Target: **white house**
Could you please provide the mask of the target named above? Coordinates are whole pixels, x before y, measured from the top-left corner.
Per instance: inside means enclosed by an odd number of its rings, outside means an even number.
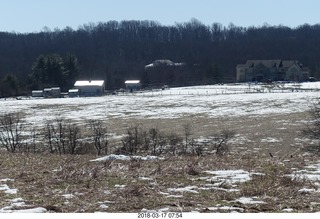
[[[131,92],[135,91],[140,90],[141,86],[140,80],[127,80],[126,82],[125,80],[126,89]]]
[[[78,89],[79,95],[82,96],[99,96],[104,94],[105,90],[105,85],[104,80],[92,80],[88,81],[76,81],[74,85],[74,89]]]

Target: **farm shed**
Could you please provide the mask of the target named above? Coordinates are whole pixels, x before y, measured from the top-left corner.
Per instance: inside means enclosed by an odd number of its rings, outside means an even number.
[[[59,98],[61,96],[61,92],[60,87],[54,87],[52,88],[46,88],[43,90],[44,96],[44,97]]]
[[[126,90],[131,92],[135,91],[140,90],[141,86],[140,80],[127,80],[126,82],[125,80]]]
[[[32,93],[32,97],[44,97],[44,93],[43,90],[33,90]]]
[[[74,89],[78,89],[78,92],[80,96],[99,96],[104,94],[105,90],[105,85],[104,80],[92,80],[88,81],[76,81],[74,85]]]
[[[68,94],[69,97],[78,97],[79,95],[79,90],[77,89],[69,89]]]

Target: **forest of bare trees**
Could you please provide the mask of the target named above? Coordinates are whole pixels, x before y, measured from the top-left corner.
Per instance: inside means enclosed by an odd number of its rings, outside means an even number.
[[[106,80],[106,89],[117,89],[123,87],[123,80],[140,78],[145,85],[161,83],[176,85],[208,84],[222,82],[231,82],[235,80],[235,66],[240,63],[244,63],[247,59],[289,59],[298,60],[310,69],[312,76],[319,78],[320,74],[320,55],[319,51],[320,41],[320,25],[312,25],[304,24],[295,28],[291,28],[284,26],[274,26],[266,25],[258,27],[239,27],[232,24],[226,27],[218,23],[207,26],[194,18],[188,22],[165,26],[155,21],[113,21],[84,24],[75,30],[69,27],[52,30],[45,28],[40,32],[23,34],[10,32],[0,32],[0,96],[9,96],[27,93],[36,85],[52,85],[66,87],[71,86],[74,79],[93,79],[97,78]],[[163,75],[162,80],[158,80],[160,72],[153,74],[146,72],[144,66],[158,59],[167,59],[177,63],[185,63],[184,69],[168,70],[175,73]],[[41,57],[48,60],[58,61],[56,71],[50,72],[50,75],[58,75],[50,80],[37,81],[35,76],[37,63]],[[73,64],[66,67],[68,56]],[[50,67],[42,66],[45,71]],[[74,69],[78,70],[70,74]]]

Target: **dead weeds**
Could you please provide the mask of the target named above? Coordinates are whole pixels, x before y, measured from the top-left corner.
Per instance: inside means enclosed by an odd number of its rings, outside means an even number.
[[[306,163],[315,160],[315,157],[295,157],[288,161],[267,157],[263,158],[245,155],[230,155],[222,156],[210,155],[201,157],[191,156],[174,156],[168,157],[163,160],[151,161],[134,160],[126,161],[112,161],[107,164],[103,163],[91,162],[94,156],[90,155],[38,155],[12,154],[0,152],[0,172],[1,178],[15,179],[10,183],[10,187],[18,189],[18,194],[5,194],[0,190],[0,208],[5,207],[11,198],[21,197],[33,206],[39,206],[44,207],[53,212],[94,212],[98,211],[117,212],[139,212],[143,209],[155,210],[166,207],[173,211],[192,211],[196,210],[202,212],[211,207],[224,205],[241,207],[246,212],[279,212],[284,208],[292,208],[299,212],[311,212],[319,210],[319,206],[309,204],[318,201],[320,193],[300,193],[300,189],[306,186],[310,187],[313,185],[310,181],[294,179],[287,176],[295,169],[303,169]],[[204,171],[223,170],[237,170],[239,169],[254,173],[249,181],[233,185],[223,186],[218,189],[211,187],[205,179],[208,175]],[[266,203],[258,205],[244,204],[233,202],[240,197],[257,197]],[[194,193],[184,192],[170,192],[167,188],[183,188],[192,186],[196,188]],[[229,190],[236,187],[239,191],[229,192]],[[107,208],[102,208],[100,203],[106,203]]]

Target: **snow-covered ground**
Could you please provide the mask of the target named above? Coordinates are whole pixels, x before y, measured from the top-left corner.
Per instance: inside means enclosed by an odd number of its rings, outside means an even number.
[[[11,205],[0,208],[0,213],[44,213],[48,211],[45,208],[41,207],[34,207],[26,204],[24,199],[20,198],[12,198],[14,199],[10,200],[10,204]],[[7,194],[15,195],[18,193],[18,189],[11,188],[6,184],[1,184],[3,183],[10,182],[14,182],[14,179],[4,178],[6,179],[0,179],[0,192],[3,192]]]
[[[303,112],[309,109],[310,105],[316,102],[319,97],[319,92],[315,90],[303,90],[297,93],[294,89],[296,85],[281,85],[283,89],[272,90],[261,85],[220,85],[174,88],[167,90],[152,91],[133,94],[85,98],[37,99],[0,99],[0,115],[8,113],[20,112],[28,124],[44,125],[46,120],[64,118],[80,122],[84,120],[93,119],[119,118],[123,119],[138,118],[144,119],[179,118],[187,115],[206,116],[211,118],[248,116],[252,117],[270,114],[288,114],[296,112]],[[231,170],[208,170],[204,172],[208,176],[197,179],[204,183],[198,186],[190,186],[172,187],[158,193],[168,198],[183,198],[185,194],[198,193],[202,190],[210,189],[228,192],[239,192],[238,184],[250,181],[252,175],[261,173],[250,172],[240,169]],[[45,208],[27,205],[25,200],[21,198],[16,198],[8,201],[8,206],[0,208],[0,213],[9,212],[47,212]],[[291,176],[297,178],[304,178],[318,182],[320,178],[320,164],[315,164],[311,166],[307,166],[305,170],[297,170]],[[0,178],[0,192],[17,197],[22,196],[16,188],[9,186],[14,183],[14,179]],[[232,201],[235,202],[256,205],[266,203],[256,197],[241,197]],[[236,207],[218,205],[207,208],[212,211],[232,211],[243,212],[244,209]],[[95,162],[113,160],[130,160],[132,157],[121,155],[111,155],[93,160]],[[263,143],[280,143],[283,139],[267,136],[259,141]],[[320,89],[320,83],[303,83],[299,88],[308,89]],[[148,161],[162,159],[158,157],[146,156],[148,157],[134,157],[132,158]],[[300,193],[317,192],[320,189],[306,188],[301,189]],[[139,180],[153,182],[153,177],[140,176]],[[101,209],[108,209],[108,202],[101,203]],[[67,199],[73,199],[72,194],[62,194]],[[247,142],[246,136],[237,136],[240,140]],[[284,212],[295,211],[291,208],[283,208]],[[127,185],[115,185],[119,189],[123,189]],[[27,210],[15,210],[20,207]],[[168,211],[168,209],[161,209],[157,211]],[[148,211],[146,208],[141,211]],[[225,189],[222,185],[227,185]]]
[[[19,112],[25,117],[27,122],[31,124],[43,125],[45,121],[58,118],[63,118],[78,121],[93,119],[120,118],[124,119],[137,118],[145,119],[178,118],[188,115],[207,116],[211,118],[222,117],[255,116],[261,116],[267,114],[289,113],[305,111],[319,97],[319,93],[314,90],[303,90],[300,92],[296,92],[291,89],[269,89],[260,85],[234,84],[232,85],[217,85],[173,88],[166,90],[159,90],[123,95],[83,98],[32,99],[24,99],[20,100],[12,99],[0,99],[0,114]],[[312,83],[303,83],[299,86],[304,89],[316,89],[320,88],[320,83],[314,82]],[[294,88],[294,84],[286,84],[280,86]]]

